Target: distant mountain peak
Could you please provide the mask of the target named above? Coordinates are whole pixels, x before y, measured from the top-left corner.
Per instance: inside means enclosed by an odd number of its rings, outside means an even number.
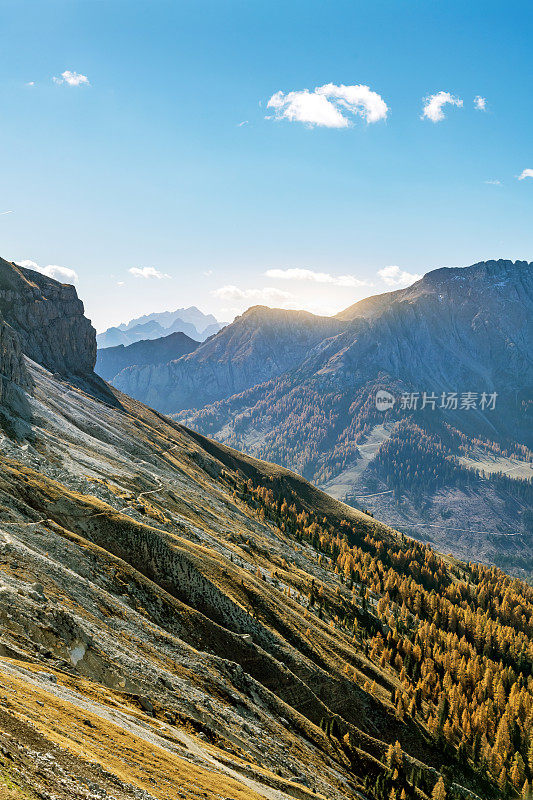
[[[115,347],[121,344],[128,346],[138,341],[163,337],[175,332],[182,332],[195,341],[203,341],[223,327],[212,314],[204,314],[195,306],[190,306],[186,308],[179,308],[173,311],[155,312],[135,318],[126,323],[111,327],[98,335],[97,339],[99,348]]]
[[[300,321],[319,322],[322,320],[331,320],[333,317],[319,315],[303,309],[286,309],[261,305],[255,305],[250,307],[239,316],[235,318],[234,322],[245,319],[256,319],[259,321],[269,320],[267,321]]]

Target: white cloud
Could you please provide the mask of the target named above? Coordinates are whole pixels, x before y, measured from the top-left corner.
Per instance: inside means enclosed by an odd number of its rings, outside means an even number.
[[[450,94],[449,92],[441,91],[433,95],[424,98],[424,104],[422,116],[421,118],[427,118],[434,122],[440,121],[444,119],[443,107],[447,104],[454,105],[459,107],[463,107],[463,100]]]
[[[76,72],[75,71],[65,70],[60,77],[53,77],[53,82],[59,85],[66,84],[72,87],[75,87],[83,85],[90,85],[89,79],[86,76]]]
[[[35,81],[29,81],[28,83],[27,81],[25,85],[31,87],[35,86]]]
[[[144,267],[142,268],[134,267],[129,269],[129,271],[133,276],[138,278],[149,279],[153,278],[157,279],[170,278],[171,276],[167,274],[161,272],[153,267]]]
[[[238,127],[241,127],[246,125],[250,123],[249,122],[248,120],[244,120],[238,124]]]
[[[0,212],[0,215],[6,215],[14,213],[14,211],[12,210],[6,210],[8,211],[4,211]]]
[[[474,105],[476,109],[482,111],[486,111],[487,109],[487,103],[486,98],[483,97],[478,95],[474,99]]]
[[[351,126],[353,117],[360,116],[368,123],[373,123],[386,118],[389,109],[381,96],[365,85],[337,85],[330,83],[323,86],[317,87],[312,92],[307,89],[286,93],[279,91],[269,99],[267,106],[274,110],[276,118],[300,122],[313,126],[319,126],[333,128],[345,128]]]
[[[395,286],[407,286],[422,278],[422,275],[411,273],[408,272],[395,265],[387,266],[378,271],[378,274],[383,281],[388,285]]]
[[[353,287],[369,285],[367,281],[361,280],[351,275],[343,275],[335,276],[328,273],[318,272],[307,269],[297,268],[290,268],[288,269],[271,269],[266,271],[265,275],[270,278],[285,280],[307,281],[324,284],[330,284],[343,287]]]
[[[23,261],[15,262],[19,266],[36,271],[60,282],[73,283],[78,281],[78,274],[72,269],[56,265],[49,265],[42,267],[32,260],[21,260]]]
[[[518,176],[518,180],[523,180],[527,178],[533,178],[533,169],[531,168],[527,168],[522,171],[522,173]]]
[[[502,181],[498,179],[489,179],[485,181],[485,184],[498,186],[502,185]]]
[[[234,285],[226,285],[210,292],[212,295],[225,301],[251,301],[262,304],[277,303],[281,302],[284,303],[293,299],[293,295],[291,293],[271,287],[266,287],[258,289],[242,289]]]

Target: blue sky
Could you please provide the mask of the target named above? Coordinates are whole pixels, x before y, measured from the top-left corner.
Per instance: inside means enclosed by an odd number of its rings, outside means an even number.
[[[98,330],[146,312],[194,304],[225,321],[255,302],[332,313],[362,297],[402,285],[431,268],[502,257],[533,260],[533,177],[517,178],[533,166],[533,110],[531,40],[533,8],[530,2],[396,0],[299,2],[294,0],[126,1],[65,0],[61,2],[0,2],[3,47],[0,56],[2,182],[0,216],[1,255],[9,259],[75,271],[80,295]],[[425,99],[444,91],[464,105],[443,104],[444,120],[421,119]],[[331,89],[314,92],[329,84],[338,87],[370,87],[354,114]],[[307,122],[298,120],[310,97],[345,127],[325,127],[324,115]],[[378,97],[388,110],[375,121],[367,121],[372,110]],[[475,96],[486,98],[486,110],[475,109]],[[278,109],[266,105],[280,91]]]

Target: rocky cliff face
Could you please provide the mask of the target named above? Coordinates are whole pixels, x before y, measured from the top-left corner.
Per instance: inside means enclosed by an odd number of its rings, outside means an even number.
[[[32,382],[25,364],[18,337],[5,323],[0,322],[0,405],[11,406],[16,396],[16,386],[26,389],[31,388]]]
[[[53,372],[64,374],[86,374],[92,372],[96,359],[96,345],[95,332],[89,320],[85,319],[83,304],[78,298],[74,286],[60,283],[41,274],[0,259],[0,318],[10,331],[5,334],[5,360],[16,373],[17,348],[30,358]],[[7,345],[10,339],[19,340],[16,346]]]

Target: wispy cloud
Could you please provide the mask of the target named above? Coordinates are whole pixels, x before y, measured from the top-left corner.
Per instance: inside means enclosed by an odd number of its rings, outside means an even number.
[[[285,93],[280,90],[269,99],[267,106],[274,111],[275,118],[299,122],[312,126],[335,128],[346,128],[352,126],[354,117],[361,117],[368,123],[374,123],[387,117],[388,106],[380,95],[364,85],[337,85],[330,83],[310,91],[306,89]]]
[[[502,181],[498,179],[489,179],[484,181],[485,184],[498,186],[502,185]]]
[[[265,275],[270,278],[283,280],[306,281],[324,284],[330,284],[343,287],[353,287],[369,285],[367,281],[361,280],[351,275],[333,275],[329,273],[319,272],[307,269],[297,268],[291,268],[287,269],[270,269],[266,271]]]
[[[445,91],[440,91],[437,93],[424,98],[424,103],[423,112],[421,117],[422,119],[426,118],[435,123],[444,119],[445,117],[443,110],[443,107],[448,104],[459,107],[463,107],[463,100]]]
[[[527,178],[533,178],[533,169],[531,168],[527,168],[523,170],[521,174],[517,176],[519,180],[523,180]]]
[[[402,269],[396,265],[390,265],[392,266],[387,266],[378,271],[378,275],[387,285],[396,286],[407,286],[422,278],[422,275],[411,273]]]
[[[486,98],[483,97],[478,95],[474,99],[474,105],[476,109],[482,111],[486,111],[487,109],[487,103]]]
[[[144,267],[142,268],[134,267],[129,269],[130,274],[131,274],[135,277],[145,279],[166,279],[172,277],[169,275],[161,272],[153,267]]]
[[[41,266],[31,260],[21,260],[23,261],[14,262],[19,266],[36,271],[49,277],[62,282],[74,283],[78,281],[78,275],[73,269],[56,265]]]
[[[293,295],[289,292],[284,291],[273,287],[269,287],[250,289],[242,289],[234,285],[226,285],[210,292],[213,296],[226,301],[252,301],[258,303],[266,303],[264,304],[285,302],[293,299]]]
[[[31,87],[35,86],[35,81],[30,81],[25,83],[26,86]]]
[[[249,122],[248,120],[244,120],[238,124],[238,127],[242,127],[249,124]]]
[[[6,215],[14,213],[14,211],[12,210],[6,210],[8,211],[4,211],[0,212],[0,215]]]
[[[53,77],[53,82],[59,85],[66,84],[72,87],[76,87],[84,85],[88,86],[90,83],[88,77],[75,71],[65,70],[60,77]]]

